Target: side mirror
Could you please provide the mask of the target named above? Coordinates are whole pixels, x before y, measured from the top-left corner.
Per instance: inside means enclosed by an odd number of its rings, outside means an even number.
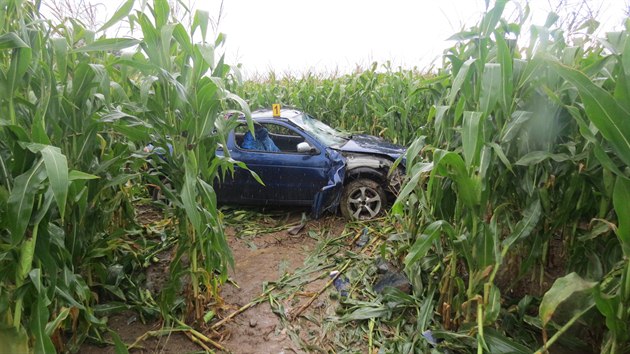
[[[297,152],[300,153],[311,153],[316,152],[316,149],[313,147],[307,142],[302,142],[298,144],[297,145]]]

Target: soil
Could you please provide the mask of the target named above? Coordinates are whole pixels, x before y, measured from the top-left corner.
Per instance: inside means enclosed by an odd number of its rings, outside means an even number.
[[[233,254],[235,266],[229,273],[230,281],[223,286],[220,295],[224,302],[222,309],[217,315],[222,318],[244,306],[261,295],[264,283],[276,281],[286,272],[299,268],[317,242],[308,236],[308,231],[326,228],[335,236],[343,232],[345,221],[337,216],[328,216],[318,220],[308,221],[298,234],[292,235],[285,229],[267,234],[242,236],[238,228],[228,227],[225,233]],[[304,353],[295,343],[280,322],[280,317],[273,312],[268,301],[263,301],[233,318],[215,332],[206,334],[226,349],[218,353]],[[140,342],[142,349],[131,351],[151,353],[187,353],[204,351],[201,347],[195,344],[182,333],[173,333],[167,336],[155,337],[148,337]],[[129,344],[134,342],[149,331],[160,330],[161,323],[157,322],[146,324],[139,320],[134,312],[113,315],[108,321],[108,326],[119,334],[123,342]],[[161,261],[147,270],[148,283],[158,288],[168,268],[167,257],[157,256]],[[304,293],[308,295],[283,305],[287,313],[307,302],[311,295],[326,283],[326,279],[320,279],[306,286]],[[81,348],[80,353],[115,353],[114,347],[100,347],[86,343]],[[291,213],[287,211],[288,215],[282,218],[288,224],[295,224],[299,222],[301,213]],[[266,220],[277,224],[279,220]]]

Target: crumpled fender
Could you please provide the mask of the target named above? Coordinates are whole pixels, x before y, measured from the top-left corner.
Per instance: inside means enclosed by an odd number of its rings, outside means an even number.
[[[327,172],[328,183],[317,193],[314,199],[311,213],[313,218],[316,219],[320,217],[326,211],[334,211],[339,205],[343,188],[343,184],[345,176],[346,164],[346,159],[337,151],[328,148],[327,151],[331,165]]]

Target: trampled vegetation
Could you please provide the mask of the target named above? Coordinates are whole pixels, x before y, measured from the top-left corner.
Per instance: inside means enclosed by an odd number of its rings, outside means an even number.
[[[202,321],[232,259],[223,235],[223,215],[218,211],[211,182],[219,172],[231,169],[231,162],[214,158],[214,151],[233,121],[221,118],[230,110],[268,107],[273,103],[299,107],[336,127],[375,134],[408,146],[407,181],[388,218],[369,225],[378,255],[403,268],[413,287],[410,295],[393,290],[379,294],[366,290],[371,283],[366,255],[351,254],[348,269],[352,292],[340,305],[338,323],[352,322],[343,343],[369,342],[369,347],[397,353],[437,351],[508,353],[543,352],[558,345],[580,351],[623,353],[630,351],[630,168],[630,26],[598,38],[591,36],[595,22],[586,23],[581,36],[564,32],[553,13],[544,24],[532,27],[524,44],[526,13],[510,21],[503,17],[505,1],[497,1],[475,27],[454,35],[455,45],[445,51],[444,68],[433,74],[375,66],[360,73],[332,78],[311,76],[240,83],[214,51],[223,41],[207,38],[208,14],[197,12],[190,29],[172,21],[166,1],[157,0],[137,12],[130,0],[95,34],[73,19],[54,25],[40,18],[35,3],[13,0],[3,4],[0,39],[0,254],[0,343],[10,343],[16,351],[31,347],[37,351],[74,350],[87,338],[103,342],[105,314],[129,308],[147,316],[163,316],[166,325],[185,329]],[[177,245],[167,284],[155,299],[136,276],[165,244],[149,238],[135,220],[134,207],[147,181],[162,186],[169,203],[164,212],[175,221],[168,229],[167,238]],[[173,145],[173,156],[167,161],[155,161],[165,174],[144,171],[143,145],[152,140],[159,146]],[[105,29],[126,18],[141,29],[140,39],[103,38]],[[339,240],[322,241],[325,248]],[[120,351],[124,344],[112,336]]]

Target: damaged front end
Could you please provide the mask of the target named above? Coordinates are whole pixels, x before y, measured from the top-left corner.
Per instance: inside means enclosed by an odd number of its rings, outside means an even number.
[[[337,151],[329,149],[327,153],[329,156],[330,166],[327,173],[328,179],[328,184],[321,188],[321,189],[315,196],[312,207],[311,213],[313,218],[316,219],[320,217],[324,212],[329,211],[334,212],[338,207],[343,189],[346,167],[346,159]]]
[[[397,196],[401,189],[404,178],[404,165],[399,165],[393,169],[394,163],[389,157],[347,152],[343,154],[347,158],[346,173],[349,178],[360,177],[364,177],[377,181],[390,196]]]

